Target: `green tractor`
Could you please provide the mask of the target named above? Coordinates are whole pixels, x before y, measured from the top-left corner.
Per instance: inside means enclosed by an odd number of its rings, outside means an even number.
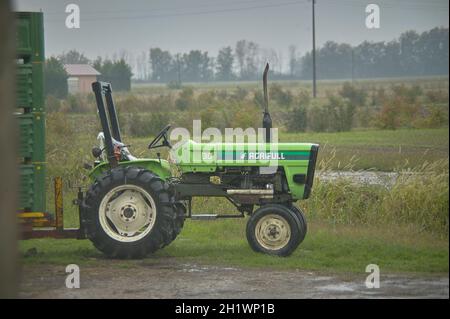
[[[162,130],[149,145],[149,149],[168,148],[173,155],[171,160],[164,160],[158,151],[156,158],[140,159],[134,158],[122,141],[110,83],[96,82],[92,84],[95,95],[103,131],[99,134],[100,146],[92,149],[96,161],[89,174],[92,184],[79,201],[82,228],[85,234],[101,252],[112,258],[141,258],[171,243],[181,231],[186,218],[196,219],[243,218],[248,215],[246,231],[247,240],[253,250],[272,255],[289,256],[303,240],[307,231],[306,219],[302,211],[292,204],[298,200],[307,199],[311,193],[318,150],[318,144],[302,143],[275,143],[271,141],[272,122],[268,109],[267,84],[268,64],[264,71],[263,82],[265,106],[263,121],[264,141],[256,143],[198,143],[188,139],[174,149],[169,140],[170,124]],[[236,207],[237,214],[192,214],[192,204],[193,197],[224,197]]]

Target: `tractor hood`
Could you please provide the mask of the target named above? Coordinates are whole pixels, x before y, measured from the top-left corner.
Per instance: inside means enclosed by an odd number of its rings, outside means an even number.
[[[209,172],[214,167],[226,165],[249,166],[277,166],[282,165],[307,166],[313,148],[317,148],[318,144],[306,143],[198,143],[192,140],[188,140],[177,148],[172,150],[173,157],[178,165],[191,169],[196,165],[202,172],[204,167]]]

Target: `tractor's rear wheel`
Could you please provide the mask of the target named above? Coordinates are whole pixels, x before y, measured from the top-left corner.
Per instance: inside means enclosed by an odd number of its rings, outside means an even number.
[[[298,246],[303,240],[305,236],[305,228],[297,213],[285,206],[276,204],[267,204],[256,210],[250,217],[247,224],[246,233],[249,244],[254,251],[272,255],[285,256],[289,256]]]
[[[179,203],[175,203],[172,195],[166,182],[150,171],[141,168],[131,167],[118,167],[107,172],[95,181],[88,191],[83,204],[85,225],[88,238],[93,242],[94,246],[108,256],[114,258],[142,258],[173,241],[180,232],[184,222],[184,212]]]

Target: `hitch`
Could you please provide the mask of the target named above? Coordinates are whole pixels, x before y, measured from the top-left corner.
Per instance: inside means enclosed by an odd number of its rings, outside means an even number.
[[[80,228],[64,228],[64,217],[63,194],[63,185],[61,177],[54,177],[54,198],[55,216],[53,219],[52,215],[46,212],[19,212],[18,215],[21,228],[22,239],[45,238],[72,238],[83,239],[85,238],[82,219],[81,218],[81,210],[79,210],[80,216]],[[83,194],[80,187],[79,194]],[[79,199],[84,199],[79,195]]]

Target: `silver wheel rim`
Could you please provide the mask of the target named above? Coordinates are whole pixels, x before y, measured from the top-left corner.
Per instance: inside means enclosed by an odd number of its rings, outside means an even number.
[[[289,224],[286,219],[279,215],[275,214],[269,214],[262,217],[258,222],[255,229],[255,235],[256,239],[261,246],[268,250],[277,250],[281,249],[287,245],[290,239],[291,235],[291,229]]]
[[[99,217],[100,225],[107,235],[116,240],[122,242],[133,242],[141,239],[147,235],[152,229],[155,223],[156,217],[156,206],[152,197],[141,187],[134,185],[122,185],[112,189],[105,195],[100,204],[99,211]]]

